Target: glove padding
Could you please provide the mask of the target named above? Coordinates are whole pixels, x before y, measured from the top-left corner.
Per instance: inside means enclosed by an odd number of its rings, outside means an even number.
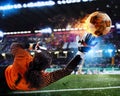
[[[85,37],[82,39],[78,41],[78,49],[79,51],[85,53],[83,52],[87,52],[98,43],[94,40],[97,38],[90,33],[87,33]]]
[[[39,52],[44,51],[48,50],[47,49],[46,47],[40,46],[40,44],[39,43],[41,42],[36,42],[38,43],[35,45],[35,51],[39,53]]]

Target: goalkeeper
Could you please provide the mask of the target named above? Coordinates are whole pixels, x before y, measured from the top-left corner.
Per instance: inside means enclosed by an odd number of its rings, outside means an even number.
[[[32,90],[37,90],[47,86],[52,83],[66,76],[71,74],[71,73],[82,60],[84,58],[84,54],[90,50],[92,45],[93,46],[95,46],[95,44],[93,45],[92,42],[94,41],[95,37],[90,34],[87,34],[84,39],[79,40],[78,45],[78,51],[76,55],[71,59],[65,68],[52,72],[49,73],[44,71],[46,70],[44,69],[48,68],[52,61],[52,60],[48,52],[40,50],[38,49],[40,48],[36,48],[35,55],[32,57],[29,53],[29,52],[25,50],[21,44],[17,43],[13,43],[11,46],[11,52],[14,56],[14,59],[13,64],[12,64],[8,66],[4,66],[0,67],[0,73],[2,74],[0,77],[0,94],[4,92],[19,90],[25,91]],[[35,47],[39,47],[38,45]]]

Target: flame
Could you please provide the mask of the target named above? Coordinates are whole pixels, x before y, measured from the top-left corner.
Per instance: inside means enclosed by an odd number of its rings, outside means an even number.
[[[77,21],[76,19],[74,23],[73,21],[72,28],[75,28],[79,30],[76,31],[70,31],[70,32],[80,36],[81,37],[87,32],[85,28],[86,23],[85,22],[89,15],[86,15],[85,17],[77,19]]]
[[[80,29],[79,32],[75,32],[75,34],[81,35],[80,36],[85,34],[86,33],[91,33],[95,36],[98,36],[105,35],[110,32],[111,26],[112,24],[111,19],[107,14],[102,12],[97,11],[95,12],[94,12],[85,16],[85,17],[81,19],[82,18],[80,18],[73,23],[73,28],[79,28]]]
[[[91,33],[96,36],[106,35],[106,34],[110,32],[111,27],[112,23],[111,19],[107,14],[102,12],[97,11],[92,13],[88,16],[88,17],[85,22],[85,26],[84,26],[86,30],[90,33]]]

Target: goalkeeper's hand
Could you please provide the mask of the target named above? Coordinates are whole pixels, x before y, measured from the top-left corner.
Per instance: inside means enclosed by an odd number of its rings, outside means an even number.
[[[77,54],[80,54],[81,55],[87,52],[98,43],[94,40],[97,38],[90,33],[88,33],[86,34],[85,35],[83,38],[79,38],[78,43],[78,50]]]
[[[38,52],[39,52],[47,50],[47,48],[46,47],[40,46],[40,43],[39,45],[40,41],[39,43],[38,41],[35,47],[35,51]]]

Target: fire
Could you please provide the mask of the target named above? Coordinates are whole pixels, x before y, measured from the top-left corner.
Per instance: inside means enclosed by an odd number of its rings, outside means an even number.
[[[102,12],[97,11],[92,13],[88,15],[87,15],[82,19],[75,20],[77,21],[75,23],[74,21],[73,28],[77,28],[82,29],[78,31],[80,32],[75,32],[75,34],[84,35],[86,33],[91,33],[95,36],[99,36],[108,34],[110,31],[112,23],[111,19],[107,14]]]
[[[102,12],[97,11],[92,13],[88,16],[88,17],[85,22],[85,24],[84,28],[85,28],[87,32],[91,33],[96,36],[99,36],[108,34],[110,31],[112,23],[110,18],[107,14]]]
[[[73,28],[77,28],[79,30],[72,32],[74,31],[70,31],[70,32],[80,36],[81,37],[87,32],[85,28],[85,22],[88,16],[87,14],[84,18],[80,18],[75,21],[72,25]]]

